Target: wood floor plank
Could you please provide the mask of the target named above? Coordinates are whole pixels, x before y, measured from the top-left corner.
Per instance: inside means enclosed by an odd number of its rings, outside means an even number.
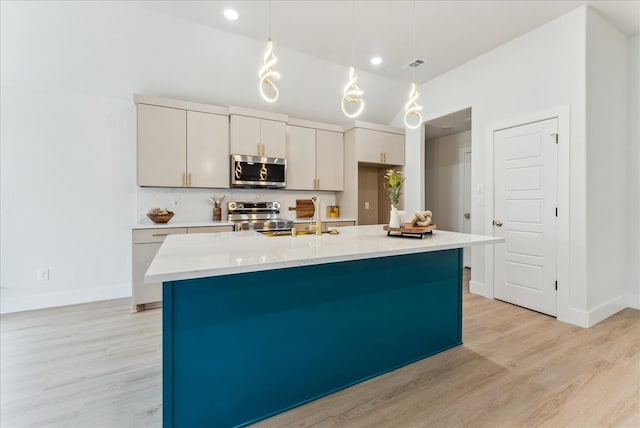
[[[260,422],[255,427],[548,427],[640,427],[640,311],[627,309],[589,329],[584,329],[560,322],[550,317],[499,301],[490,300],[468,293],[468,275],[465,271],[463,345],[362,383]],[[160,427],[162,411],[161,394],[161,308],[130,314],[130,299],[108,301],[4,315],[0,317],[0,427],[5,428],[40,427]]]

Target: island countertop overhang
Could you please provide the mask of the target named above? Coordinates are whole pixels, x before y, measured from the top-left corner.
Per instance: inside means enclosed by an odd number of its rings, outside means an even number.
[[[379,224],[368,226],[349,226],[340,228],[338,235],[324,234],[320,236],[313,235],[268,237],[254,231],[230,232],[211,234],[197,234],[171,235],[167,237],[152,262],[145,276],[145,283],[164,282],[296,267],[443,250],[504,242],[504,238],[436,230],[421,239],[402,237],[389,237]]]

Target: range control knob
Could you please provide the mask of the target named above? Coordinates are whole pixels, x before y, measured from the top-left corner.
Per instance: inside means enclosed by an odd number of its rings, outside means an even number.
[[[280,207],[280,206],[279,202],[273,202],[272,207],[274,209],[279,209]]]
[[[228,208],[232,210],[238,209],[237,208],[237,203],[232,201],[228,203]]]

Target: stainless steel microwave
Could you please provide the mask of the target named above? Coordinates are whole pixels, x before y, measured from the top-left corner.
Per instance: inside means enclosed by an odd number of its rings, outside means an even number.
[[[253,188],[257,187],[262,188],[284,188],[286,185],[286,176],[287,164],[286,159],[244,155],[231,155],[231,187],[236,187]]]

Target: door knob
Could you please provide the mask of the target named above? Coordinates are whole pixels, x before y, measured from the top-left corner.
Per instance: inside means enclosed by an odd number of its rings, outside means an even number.
[[[503,222],[502,222],[498,220],[494,220],[493,223],[493,225],[500,227],[503,225]]]
[[[464,218],[466,219],[470,219],[470,212],[469,214],[468,212],[464,214]]]

